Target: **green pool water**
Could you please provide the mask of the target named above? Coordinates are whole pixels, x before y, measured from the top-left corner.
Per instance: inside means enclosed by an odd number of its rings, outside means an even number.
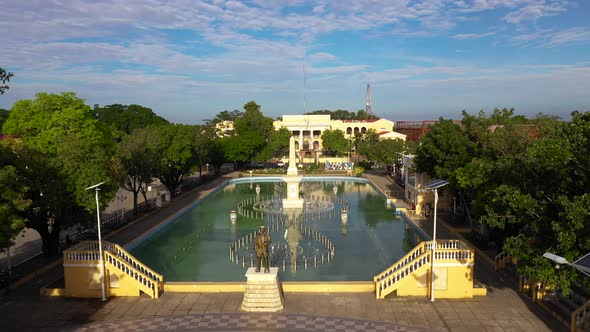
[[[273,209],[273,204],[256,204],[256,209],[252,208],[253,203],[267,202],[284,197],[284,183],[278,179],[268,179],[257,181],[244,179],[228,183],[187,209],[165,225],[142,239],[133,247],[129,249],[133,255],[161,274],[169,281],[244,281],[246,269],[256,262],[251,240],[261,224],[268,228],[272,239],[271,250],[271,265],[279,267],[279,278],[284,281],[351,281],[372,280],[373,276],[392,264],[404,255],[423,239],[423,234],[408,223],[405,216],[396,216],[395,207],[387,209],[385,199],[369,182],[342,178],[311,181],[305,178],[301,186],[307,201],[321,202],[321,209],[302,213],[292,212],[288,217]],[[241,212],[235,224],[230,223],[230,213],[233,209]],[[345,226],[341,222],[341,209],[348,210],[348,220]],[[256,185],[260,185],[260,195],[256,195]],[[261,206],[267,206],[263,216]]]

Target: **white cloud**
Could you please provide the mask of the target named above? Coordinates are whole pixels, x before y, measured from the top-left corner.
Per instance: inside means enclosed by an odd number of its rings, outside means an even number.
[[[489,31],[491,32],[481,33],[471,33],[457,34],[451,37],[458,40],[477,39],[478,39],[494,35],[497,32],[493,31]]]
[[[550,31],[536,25],[542,17],[561,14],[568,8],[569,2],[557,0],[372,0],[344,1],[318,0],[254,0],[246,1],[168,0],[129,0],[117,3],[88,0],[72,0],[64,2],[5,0],[0,11],[0,43],[3,47],[0,66],[9,68],[17,74],[9,92],[0,102],[6,108],[6,101],[42,90],[54,91],[75,89],[92,102],[134,102],[190,109],[192,105],[222,105],[230,100],[261,98],[276,105],[273,94],[289,95],[283,105],[289,105],[299,97],[302,80],[303,55],[309,50],[308,82],[320,99],[325,90],[343,94],[352,100],[351,89],[367,79],[378,84],[401,82],[416,84],[445,78],[459,82],[478,77],[488,77],[490,69],[467,65],[457,66],[444,59],[417,56],[410,50],[403,60],[407,63],[431,65],[391,68],[395,60],[388,59],[383,66],[369,65],[371,60],[353,60],[345,54],[324,47],[319,41],[322,36],[342,32],[357,32],[372,43],[396,43],[400,40],[436,36],[461,40],[498,36],[493,38],[523,46],[553,47],[567,44],[584,42],[590,39],[588,27],[581,27]],[[462,27],[466,21],[478,22],[484,10],[496,16],[505,14],[502,24],[510,27],[513,36],[502,34],[502,27],[479,27],[470,31],[488,31],[480,33],[465,32]],[[182,32],[181,38],[174,34],[178,31]],[[386,59],[388,54],[379,54]],[[525,25],[532,22],[535,27]]]
[[[549,40],[541,45],[543,47],[553,47],[560,46],[564,44],[579,42],[590,42],[590,30],[587,28],[577,27],[564,30],[551,34],[548,38]]]
[[[562,1],[547,3],[544,1],[539,1],[527,5],[516,10],[511,12],[504,17],[504,20],[509,23],[516,24],[522,23],[526,21],[535,21],[543,17],[550,16],[554,16],[566,10],[566,2]]]
[[[311,62],[329,62],[335,60],[336,58],[337,57],[332,54],[324,52],[317,52],[309,55],[308,57]]]
[[[517,45],[526,46],[531,46],[549,48],[570,44],[579,43],[586,43],[590,42],[590,30],[586,27],[574,27],[556,31],[552,30],[538,30],[532,33],[520,34],[509,38],[509,41]]]

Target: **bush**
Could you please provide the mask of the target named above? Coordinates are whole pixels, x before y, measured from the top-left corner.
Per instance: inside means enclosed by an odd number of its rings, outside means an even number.
[[[359,166],[365,169],[366,170],[370,170],[374,166],[374,162],[372,161],[362,160],[358,162],[358,166]]]
[[[363,167],[358,166],[354,168],[354,173],[357,177],[361,177],[363,174],[365,170]]]
[[[310,164],[308,168],[308,170],[311,174],[312,173],[318,170],[319,168],[319,166],[315,164]]]

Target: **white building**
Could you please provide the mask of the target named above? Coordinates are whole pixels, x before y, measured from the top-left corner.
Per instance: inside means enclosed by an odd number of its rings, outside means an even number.
[[[405,135],[393,132],[394,122],[386,119],[370,120],[332,120],[330,115],[284,115],[281,120],[277,120],[272,123],[276,131],[285,127],[296,137],[295,146],[300,158],[316,158],[322,149],[322,141],[321,137],[324,131],[329,130],[341,130],[346,138],[353,139],[356,133],[364,134],[371,129],[380,134],[380,138],[397,138],[405,140]]]

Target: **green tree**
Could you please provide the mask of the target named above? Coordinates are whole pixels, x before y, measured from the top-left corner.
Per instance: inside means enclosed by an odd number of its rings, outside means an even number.
[[[8,117],[9,115],[9,111],[4,109],[0,109],[0,133],[2,132],[1,129],[4,123]]]
[[[2,84],[0,86],[0,94],[4,94],[5,91],[9,89],[9,86],[5,84],[10,81],[10,78],[14,76],[14,74],[10,72],[8,72],[4,69],[1,66],[0,68],[0,80]]]
[[[147,203],[146,191],[148,187],[157,173],[157,163],[156,165],[157,156],[148,145],[148,137],[149,131],[146,129],[136,129],[129,135],[125,136],[119,145],[117,154],[118,158],[117,177],[119,185],[133,194],[133,206],[134,214],[137,215],[138,197],[140,191]]]
[[[5,146],[5,144],[0,144],[0,162],[2,166],[0,169],[0,248],[6,248],[13,244],[13,240],[25,226],[25,222],[21,215],[31,206],[31,201],[25,198],[29,188],[19,182],[18,173],[14,160],[16,159],[13,151]]]
[[[352,146],[350,141],[345,138],[344,133],[340,130],[325,130],[321,136],[323,144],[323,154],[328,156],[332,156],[345,155],[349,151]]]
[[[407,149],[406,142],[400,139],[380,139],[376,132],[371,129],[364,136],[360,141],[357,152],[369,160],[384,165],[388,165],[399,164],[401,160],[401,156]]]
[[[445,179],[452,181],[454,180],[456,169],[465,165],[475,156],[476,150],[476,146],[464,133],[461,127],[450,120],[441,119],[436,124],[432,125],[430,131],[421,138],[420,143],[414,163],[418,172],[423,172],[433,177]]]
[[[269,138],[273,130],[273,122],[271,117],[265,117],[261,111],[261,107],[253,101],[250,101],[243,106],[245,111],[243,113],[241,117],[235,120],[235,127],[238,135],[242,135],[248,133],[255,133],[261,135],[265,140]]]
[[[167,120],[157,115],[149,108],[135,104],[129,105],[114,104],[101,107],[95,106],[93,111],[94,117],[111,129],[116,137],[121,138],[125,134],[131,134],[132,131],[136,129],[143,128],[153,125],[160,125],[169,123]]]
[[[272,132],[268,141],[267,147],[266,149],[268,157],[272,157],[277,158],[289,155],[289,144],[290,138],[292,134],[288,129],[284,128],[280,128],[280,129]]]
[[[223,149],[224,153],[224,158],[235,163],[249,161],[255,158],[263,160],[266,157],[264,152],[267,142],[271,136],[273,129],[272,119],[263,115],[261,111],[261,107],[252,100],[244,105],[244,111],[241,116],[235,120],[235,132],[236,136],[225,137],[220,140],[220,145]]]
[[[581,282],[585,280],[573,269],[554,270],[551,262],[541,256],[544,252],[551,251],[572,261],[590,251],[590,212],[588,208],[590,180],[587,170],[590,165],[590,114],[573,112],[571,122],[559,121],[555,118],[541,115],[531,120],[515,115],[512,109],[495,109],[489,116],[482,112],[475,116],[465,113],[460,127],[449,122],[435,124],[421,142],[416,159],[418,168],[434,176],[446,178],[452,183],[452,187],[470,193],[475,201],[472,208],[475,218],[486,227],[490,236],[509,254],[518,261],[518,269],[521,274],[553,284],[559,283],[566,291],[572,282]]]
[[[47,254],[57,254],[57,247],[62,223],[74,219],[68,216],[81,213],[78,206],[92,213],[96,210],[94,196],[84,189],[99,182],[106,181],[101,198],[103,204],[109,202],[116,188],[116,181],[111,181],[114,146],[108,128],[93,119],[91,109],[73,93],[51,94],[39,92],[34,100],[20,100],[14,104],[3,127],[3,132],[17,137],[26,143],[28,149],[35,152],[27,153],[23,166],[40,165],[34,173],[27,174],[31,182],[37,186],[29,185],[30,188],[38,188],[32,195],[44,193],[43,198],[39,200],[39,206],[35,206],[36,196],[32,198],[34,209],[43,212],[28,216],[40,231]],[[53,223],[53,231],[47,237],[47,222],[51,219]],[[42,156],[43,160],[35,161]]]
[[[216,136],[215,127],[210,125],[204,125],[202,126],[195,126],[194,149],[195,162],[198,167],[200,177],[202,174],[202,166],[206,164],[214,164],[213,160],[215,155],[215,149],[217,149],[217,145],[215,143]]]
[[[265,141],[263,136],[254,132],[248,132],[238,136],[226,137],[219,140],[221,146],[223,150],[225,160],[237,163],[251,160],[257,153],[261,149],[265,146]]]
[[[238,110],[228,111],[229,110],[224,110],[216,115],[214,119],[208,119],[204,120],[204,121],[206,125],[214,125],[225,121],[229,121],[233,122],[235,121],[243,115],[243,112],[242,112]]]
[[[148,148],[157,156],[156,163],[156,173],[161,182],[165,185],[172,195],[175,195],[177,190],[185,176],[190,174],[191,168],[196,164],[195,155],[194,141],[195,133],[195,127],[186,125],[174,124],[170,125],[162,125],[150,127],[148,135]]]

